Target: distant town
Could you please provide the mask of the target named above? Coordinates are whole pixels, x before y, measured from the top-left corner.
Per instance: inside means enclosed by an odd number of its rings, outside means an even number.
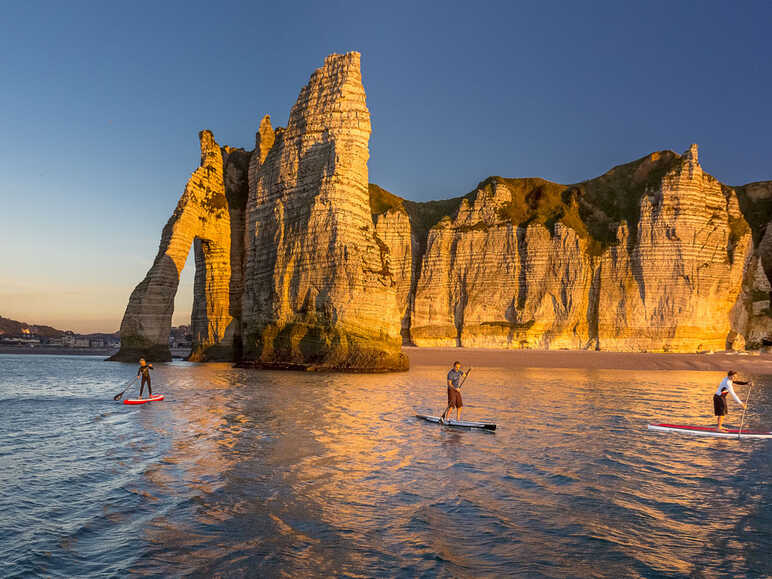
[[[28,324],[0,316],[0,352],[60,353],[111,354],[120,348],[120,333],[102,333],[82,334],[68,330],[60,330],[49,326]],[[192,346],[192,336],[189,325],[182,325],[172,328],[169,339],[170,349],[177,355],[183,357],[189,352]]]

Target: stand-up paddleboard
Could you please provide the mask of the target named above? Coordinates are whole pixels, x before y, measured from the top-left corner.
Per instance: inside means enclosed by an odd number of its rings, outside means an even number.
[[[148,398],[134,399],[127,399],[123,401],[123,404],[132,405],[140,404],[144,404],[150,402],[159,401],[164,399],[164,395],[160,394],[152,396]]]
[[[729,438],[772,438],[772,432],[762,431],[731,429],[725,429],[721,431],[717,431],[715,427],[705,427],[684,425],[662,424],[649,424],[647,429],[651,430],[665,432],[674,432],[702,436],[707,436]]]
[[[442,424],[449,426],[471,428],[476,428],[488,430],[495,430],[497,424],[493,423],[458,420],[445,420]],[[440,423],[440,417],[438,416],[416,414],[416,417],[434,423]]]

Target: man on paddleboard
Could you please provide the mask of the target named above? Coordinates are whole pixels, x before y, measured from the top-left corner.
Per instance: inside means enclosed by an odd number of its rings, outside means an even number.
[[[733,388],[733,384],[746,385],[750,382],[739,381],[734,379],[737,373],[736,371],[730,370],[725,378],[721,382],[713,397],[714,409],[714,413],[717,418],[717,431],[723,431],[722,425],[725,417],[728,411],[727,399],[727,395],[731,394],[737,404],[745,408],[745,405],[736,394]]]
[[[462,379],[468,374],[469,370],[466,373],[462,371],[460,361],[455,361],[452,369],[448,372],[447,379],[447,387],[448,405],[441,417],[441,422],[444,422],[446,418],[450,418],[451,409],[456,408],[456,420],[460,420],[461,414],[463,407],[463,403],[461,395],[461,389]]]
[[[141,400],[145,383],[147,383],[148,391],[148,396],[152,398],[151,380],[149,371],[153,369],[152,364],[147,364],[144,358],[139,359],[139,367],[137,375],[138,379],[141,375],[141,384],[139,397]]]

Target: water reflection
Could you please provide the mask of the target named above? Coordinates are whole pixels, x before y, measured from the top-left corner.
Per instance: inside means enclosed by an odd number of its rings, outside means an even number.
[[[515,572],[551,575],[683,575],[770,569],[763,554],[768,550],[770,514],[764,506],[769,444],[657,435],[643,430],[648,421],[711,423],[710,393],[721,375],[691,372],[657,372],[641,377],[632,372],[527,369],[519,372],[477,369],[465,388],[468,417],[494,419],[501,425],[495,434],[452,430],[414,421],[414,410],[438,409],[444,405],[443,368],[420,368],[398,376],[349,376],[242,372],[223,367],[168,368],[171,403],[141,418],[143,427],[172,440],[164,459],[143,473],[148,493],[166,505],[145,529],[149,554],[132,568],[136,572],[242,572],[270,574],[405,574],[495,575]],[[751,423],[769,421],[763,392],[746,418]],[[741,549],[726,538],[743,536]]]
[[[721,374],[694,372],[630,372],[528,369],[518,371],[476,368],[464,387],[467,417],[498,422],[496,433],[454,430],[415,420],[414,412],[441,411],[445,403],[444,367],[419,367],[398,376],[351,376],[241,371],[225,365],[170,364],[157,367],[154,383],[167,396],[163,403],[129,408],[110,401],[134,366],[54,358],[1,361],[0,396],[4,419],[0,426],[0,556],[9,575],[74,575],[321,576],[499,576],[516,574],[548,576],[767,576],[771,575],[770,442],[698,438],[647,432],[644,425],[655,420],[712,425],[711,396]],[[765,378],[758,378],[746,420],[750,428],[772,425],[772,400]],[[738,423],[741,414],[733,406],[728,423]]]

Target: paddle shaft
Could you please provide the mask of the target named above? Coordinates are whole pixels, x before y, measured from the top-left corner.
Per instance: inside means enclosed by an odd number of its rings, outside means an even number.
[[[746,396],[746,400],[741,420],[741,424],[739,429],[738,432],[738,439],[740,438],[742,431],[742,430],[744,423],[744,419],[747,409],[749,398],[753,383],[751,382],[750,381],[748,392]]]
[[[123,391],[118,394],[114,396],[114,400],[119,400],[123,395],[132,385],[137,379],[137,377],[134,377],[126,386]]]

